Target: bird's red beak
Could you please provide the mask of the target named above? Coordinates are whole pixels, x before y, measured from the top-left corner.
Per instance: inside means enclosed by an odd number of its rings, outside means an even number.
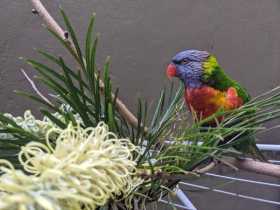
[[[171,64],[168,65],[166,72],[168,78],[170,79],[175,76],[176,76],[176,66],[175,65],[171,63]]]

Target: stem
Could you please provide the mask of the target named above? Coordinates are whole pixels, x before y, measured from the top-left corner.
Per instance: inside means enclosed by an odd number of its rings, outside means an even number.
[[[49,28],[53,31],[57,33],[61,38],[65,39],[64,34],[65,32],[58,24],[54,19],[48,12],[41,2],[40,0],[30,0],[32,5],[33,5],[34,9],[36,10],[38,15],[42,18],[44,22],[47,26]],[[75,49],[74,46],[73,47],[72,45],[73,49]]]
[[[217,164],[217,163],[213,161],[214,162],[212,162],[206,166],[202,168],[198,169],[195,169],[194,172],[201,174],[206,173],[214,168]]]
[[[53,106],[53,104],[41,93],[34,82],[27,74],[24,70],[25,69],[21,69],[21,73],[22,72],[24,76],[28,81],[32,87],[33,89],[36,93],[38,95],[47,103],[51,106]]]
[[[65,32],[54,19],[49,13],[40,0],[30,0],[34,8],[37,12],[40,17],[41,17],[48,28],[53,31],[57,34],[63,39],[65,39]],[[124,119],[134,127],[137,128],[138,124],[138,120],[137,119],[134,115],[118,97],[116,100],[116,107]],[[69,41],[69,46],[72,48],[73,52],[77,53],[74,46],[72,41],[70,37],[66,40]],[[100,88],[102,93],[104,93],[104,85],[103,81],[100,80]]]

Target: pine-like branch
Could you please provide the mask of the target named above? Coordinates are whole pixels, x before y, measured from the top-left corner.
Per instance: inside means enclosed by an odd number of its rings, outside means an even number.
[[[61,38],[67,42],[72,49],[73,51],[77,53],[74,45],[72,40],[67,36],[67,32],[63,30],[50,14],[41,2],[40,0],[30,0],[32,5],[33,5],[35,13],[39,15],[41,17],[48,28],[49,29],[54,32]],[[127,107],[118,97],[116,100],[116,107],[124,119],[128,122],[134,127],[137,128],[138,124],[138,120],[137,119],[134,115]],[[100,89],[103,94],[104,91],[104,85],[103,81],[100,80]]]

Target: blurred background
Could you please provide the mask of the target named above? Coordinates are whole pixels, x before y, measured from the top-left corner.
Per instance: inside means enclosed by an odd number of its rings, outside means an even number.
[[[253,0],[249,1],[243,0],[230,1],[226,0],[172,0],[73,0],[44,0],[43,2],[54,17],[61,23],[61,18],[58,12],[59,4],[64,8],[77,30],[82,41],[88,22],[88,18],[92,12],[97,12],[96,30],[101,33],[100,43],[98,49],[98,62],[101,66],[107,55],[112,56],[112,63],[111,74],[114,86],[120,88],[120,97],[134,111],[138,96],[146,98],[150,104],[158,97],[160,89],[168,85],[169,81],[165,78],[165,69],[171,58],[176,52],[189,48],[203,49],[209,51],[217,56],[219,62],[229,75],[243,84],[253,96],[270,89],[280,84],[280,0]],[[42,48],[63,55],[64,51],[42,26],[42,20],[31,13],[32,8],[29,1],[15,0],[0,0],[0,90],[0,112],[12,112],[17,115],[22,115],[23,111],[27,109],[37,110],[36,104],[15,95],[12,90],[19,89],[32,90],[20,71],[22,67],[32,76],[32,70],[19,57],[39,58],[33,48]],[[259,210],[264,209],[271,210],[280,209],[277,205],[258,202],[207,191],[192,191],[192,188],[184,186],[185,190],[199,210],[237,210],[252,209]],[[223,180],[207,177],[193,182],[228,190],[234,192],[280,201],[280,189],[251,184],[233,183],[227,183]],[[248,173],[237,173],[221,168],[216,170],[221,173],[229,175],[276,183],[280,180]],[[275,130],[266,135],[259,136],[260,142],[280,144],[280,131]],[[272,159],[280,159],[278,154],[269,154]],[[160,206],[160,208],[172,209],[167,206]]]

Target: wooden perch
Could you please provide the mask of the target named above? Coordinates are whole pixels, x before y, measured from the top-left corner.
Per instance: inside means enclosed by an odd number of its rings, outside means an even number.
[[[259,174],[266,175],[279,178],[280,176],[280,165],[273,164],[264,162],[257,161],[250,159],[244,159],[232,158],[225,160],[237,168],[241,170],[243,170],[256,173]]]
[[[237,159],[231,158],[230,160],[226,160],[228,163],[239,169],[240,169],[260,174],[267,175],[280,178],[280,166],[268,163],[261,162],[247,159]],[[48,28],[53,31],[57,33],[60,37],[66,41],[70,41],[70,45],[72,49],[76,52],[75,48],[71,39],[65,37],[65,32],[53,18],[48,12],[41,2],[40,0],[30,0],[34,8],[33,13],[37,14],[41,17]],[[138,123],[137,119],[121,100],[117,98],[116,102],[116,106],[120,113],[132,126],[137,127]],[[204,173],[212,169],[217,165],[214,162],[204,168],[195,171],[199,173]],[[102,81],[100,81],[100,86],[103,90],[104,86]]]
[[[73,52],[77,52],[70,37],[69,36],[66,40],[65,36],[65,32],[54,19],[49,13],[40,0],[30,0],[34,8],[32,13],[38,14],[43,20],[47,27],[58,35],[64,40],[71,44],[69,46],[72,48]],[[136,117],[134,115],[118,97],[116,100],[116,107],[124,119],[128,122],[134,127],[136,128],[138,125],[138,121]],[[103,93],[104,87],[104,83],[100,79],[100,88]]]
[[[223,158],[221,163],[225,164],[225,165],[238,170],[244,170],[246,171],[269,176],[280,178],[280,165],[278,165],[270,163],[262,162],[246,158],[247,159],[233,158]],[[211,163],[204,167],[200,168],[194,170],[194,172],[201,174],[206,173],[210,171],[216,166],[217,166],[218,162],[211,162]]]

